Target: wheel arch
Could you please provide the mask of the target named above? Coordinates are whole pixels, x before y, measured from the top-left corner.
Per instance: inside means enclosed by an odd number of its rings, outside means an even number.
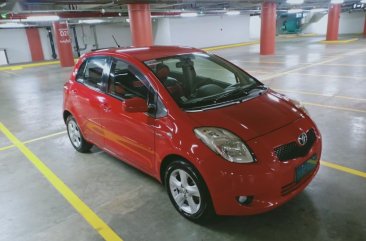
[[[64,122],[66,125],[66,121],[69,116],[72,115],[71,112],[67,111],[69,110],[64,110],[63,115]]]

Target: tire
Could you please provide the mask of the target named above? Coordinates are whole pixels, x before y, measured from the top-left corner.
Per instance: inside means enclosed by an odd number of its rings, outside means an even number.
[[[165,173],[165,185],[170,199],[177,211],[186,218],[194,222],[201,223],[207,222],[216,215],[215,214],[209,192],[200,174],[189,164],[181,160],[177,160],[169,164]]]
[[[74,148],[79,152],[84,153],[89,152],[89,151],[93,145],[85,140],[76,121],[73,116],[69,115],[66,121],[67,131],[70,141]]]

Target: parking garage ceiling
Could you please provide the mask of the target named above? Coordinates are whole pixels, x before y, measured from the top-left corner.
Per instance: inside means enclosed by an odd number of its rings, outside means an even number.
[[[232,10],[240,11],[242,13],[246,12],[252,15],[259,15],[261,10],[261,5],[265,0],[235,0],[231,1],[213,0],[202,1],[186,0],[161,0],[163,1],[151,0],[132,1],[124,0],[100,0],[96,1],[84,0],[71,1],[67,0],[58,0],[54,1],[48,0],[0,0],[0,28],[2,23],[9,21],[21,21],[26,23],[26,26],[41,25],[45,23],[27,23],[26,17],[36,15],[57,15],[62,19],[68,19],[70,24],[77,23],[77,19],[86,19],[90,18],[97,19],[103,19],[104,22],[112,22],[125,21],[128,17],[128,13],[127,4],[134,3],[149,3],[153,17],[163,17],[167,16],[174,17],[179,17],[182,12],[194,12],[200,15],[220,15]],[[303,4],[293,5],[286,3],[286,0],[276,0],[278,11],[286,11],[290,9],[300,9],[307,11],[314,9],[324,9],[326,12],[331,0],[305,0]],[[360,4],[360,0],[344,0],[342,7],[342,11],[364,11],[366,7],[355,9],[353,4]]]

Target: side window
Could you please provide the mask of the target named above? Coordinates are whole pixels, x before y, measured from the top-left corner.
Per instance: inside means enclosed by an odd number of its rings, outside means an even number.
[[[107,62],[107,58],[103,57],[98,57],[96,58],[92,58],[83,63],[79,70],[78,75],[77,74],[78,79],[82,79],[83,83],[87,86],[95,89],[99,89],[101,90],[103,85],[102,82],[103,72],[105,68]],[[81,70],[83,74],[79,76],[79,72],[81,72]]]
[[[83,79],[85,68],[87,61],[86,59],[80,66],[77,73],[76,77],[76,81],[81,82],[83,82]]]
[[[107,92],[113,96],[125,99],[128,98],[139,97],[147,100],[148,96],[148,87],[147,89],[148,81],[144,80],[143,75],[138,72],[133,66],[127,63],[120,60],[115,59],[112,63],[110,72],[108,88]]]

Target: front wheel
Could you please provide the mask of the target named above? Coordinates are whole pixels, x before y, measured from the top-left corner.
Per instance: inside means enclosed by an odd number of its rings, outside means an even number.
[[[191,221],[200,222],[205,222],[214,215],[214,211],[208,190],[203,180],[197,171],[189,164],[183,161],[173,161],[168,167],[165,176],[165,182],[167,191],[170,199],[177,211],[183,216]]]
[[[76,121],[73,116],[70,115],[67,119],[66,122],[68,135],[71,142],[74,148],[78,151],[84,153],[89,151],[93,145],[85,140]]]

